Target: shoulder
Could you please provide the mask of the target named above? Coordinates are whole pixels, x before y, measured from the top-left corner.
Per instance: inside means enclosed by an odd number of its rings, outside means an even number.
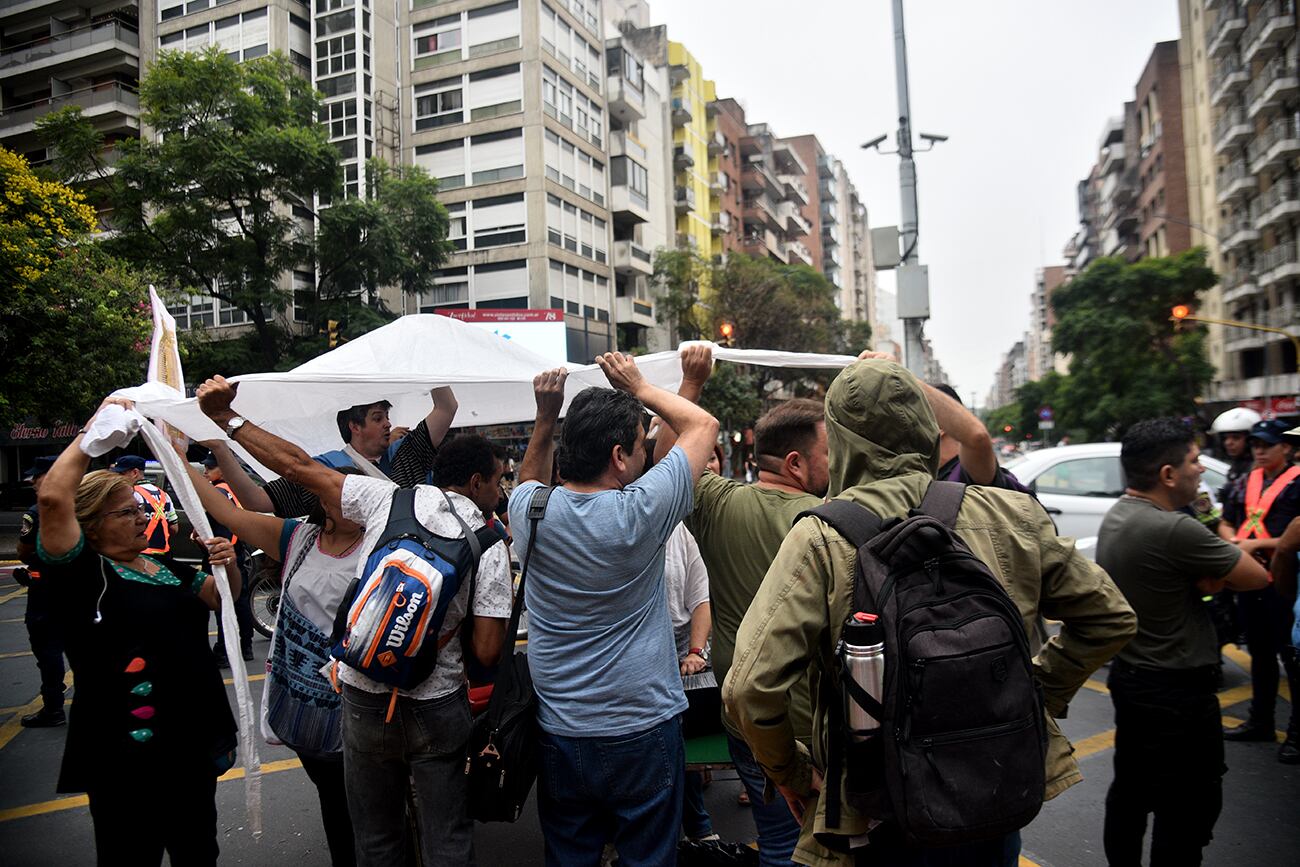
[[[476,529],[485,525],[486,521],[481,509],[470,498],[455,492],[445,492],[439,488],[431,486],[420,486],[417,490],[422,494],[429,498],[428,504],[435,512],[446,512],[452,507],[460,517],[472,529]]]
[[[356,513],[370,512],[386,504],[391,500],[393,491],[397,489],[397,485],[389,480],[360,475],[349,475],[345,477],[341,496],[341,500],[345,507]]]
[[[1011,523],[1021,528],[1029,528],[1047,519],[1047,513],[1031,495],[1010,489],[971,485],[966,488],[958,518],[958,526],[968,528],[991,528]]]
[[[706,501],[713,501],[721,498],[743,486],[738,482],[706,470],[695,483],[695,491],[698,504],[702,504]]]

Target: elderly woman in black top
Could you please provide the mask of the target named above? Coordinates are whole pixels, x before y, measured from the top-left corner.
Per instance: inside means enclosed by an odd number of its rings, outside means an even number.
[[[210,865],[217,861],[215,790],[217,777],[234,763],[236,727],[207,637],[210,612],[220,605],[214,577],[161,556],[145,556],[147,516],[141,512],[129,480],[109,471],[90,471],[78,437],[59,457],[47,475],[37,500],[41,522],[36,548],[76,682],[58,791],[88,793],[99,864],[159,865],[166,849],[173,864]],[[207,541],[211,562],[227,565],[233,595],[240,593],[234,550],[225,539]]]

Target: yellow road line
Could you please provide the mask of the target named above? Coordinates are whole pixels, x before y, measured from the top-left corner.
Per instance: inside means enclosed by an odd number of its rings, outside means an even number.
[[[1035,862],[1023,855],[1019,855],[1018,867],[1039,867],[1039,865]]]
[[[1251,658],[1248,653],[1233,645],[1228,645],[1223,648],[1223,654],[1249,674],[1251,670]],[[1279,695],[1288,702],[1292,701],[1288,680],[1284,676],[1279,679]]]
[[[1222,716],[1222,722],[1224,726],[1234,726],[1243,724],[1244,720],[1235,717],[1227,716]],[[1286,732],[1280,730],[1276,730],[1275,733],[1279,740],[1285,740],[1287,736]]]
[[[0,823],[30,817],[87,806],[89,801],[85,795],[77,795],[8,809],[0,810]],[[263,775],[301,768],[301,763],[298,758],[293,758],[264,763],[260,768]],[[235,767],[218,778],[218,782],[242,779],[245,775],[243,767]]]
[[[18,597],[25,595],[28,589],[24,587],[0,597],[0,605],[1,605]]]
[[[1083,687],[1104,695],[1109,695],[1110,692],[1108,687],[1100,681],[1090,678],[1083,683]]]
[[[14,652],[0,653],[0,659],[7,659],[31,656],[33,655],[31,651],[18,651]]]
[[[1222,692],[1217,695],[1221,709],[1225,709],[1246,700],[1250,699],[1252,694],[1252,688],[1250,684],[1246,684]]]
[[[16,618],[0,619],[0,623],[19,623],[24,622],[25,618],[21,617]]]
[[[1077,760],[1081,760],[1113,747],[1115,740],[1115,730],[1112,729],[1080,740],[1074,743],[1074,755]]]
[[[43,699],[39,695],[30,702],[14,711],[14,715],[0,726],[0,750],[4,749],[23,729],[21,723],[22,716],[39,711],[43,705]],[[71,685],[73,680],[70,670],[65,676],[65,687]]]
[[[261,674],[251,675],[247,678],[249,682],[264,680],[266,675],[263,673]],[[233,685],[234,681],[233,677],[231,678],[226,678],[223,680],[223,684],[228,685]]]

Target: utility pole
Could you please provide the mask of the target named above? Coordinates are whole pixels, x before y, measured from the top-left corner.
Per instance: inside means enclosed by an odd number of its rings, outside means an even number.
[[[928,281],[908,287],[913,295],[923,294],[904,301],[906,273],[924,277],[926,272],[908,271],[918,267],[919,260],[918,239],[919,232],[916,170],[913,155],[909,86],[903,0],[893,0],[893,17],[899,126],[897,134],[901,207],[901,238],[903,253],[898,271],[898,299],[905,332],[904,355],[906,368],[919,377],[923,376],[922,339],[925,321],[929,318]],[[924,305],[913,303],[923,300]]]

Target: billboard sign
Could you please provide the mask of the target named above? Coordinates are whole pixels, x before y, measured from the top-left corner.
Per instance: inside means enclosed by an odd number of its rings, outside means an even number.
[[[567,345],[564,311],[559,309],[480,309],[442,309],[436,312],[489,331],[504,339],[512,341],[555,362],[558,366],[567,363]]]

